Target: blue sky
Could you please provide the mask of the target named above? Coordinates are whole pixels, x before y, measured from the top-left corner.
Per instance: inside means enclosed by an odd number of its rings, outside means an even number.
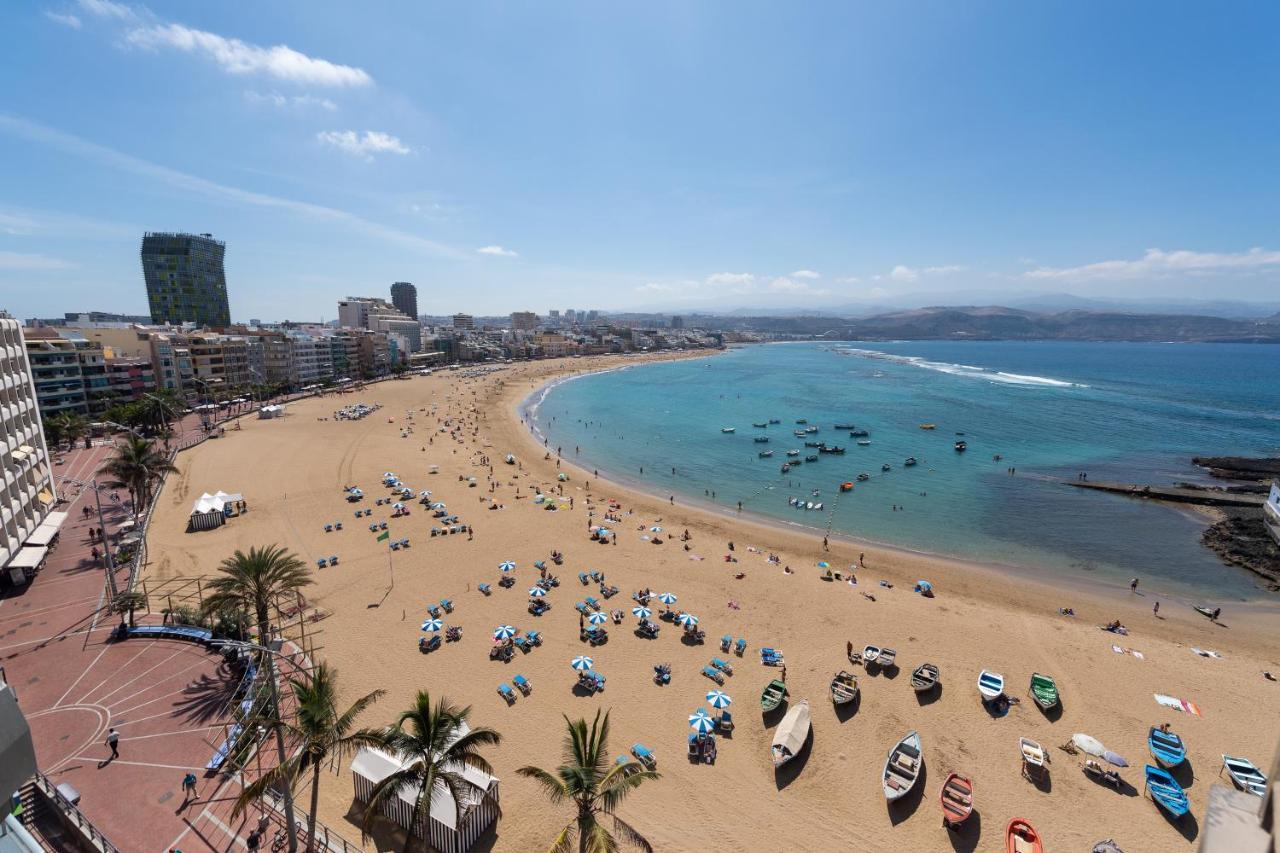
[[[116,0],[4,3],[0,26],[0,306],[20,317],[93,309],[143,312],[146,304],[137,252],[143,230],[209,231],[225,241],[234,319],[331,319],[342,295],[383,294],[395,279],[416,282],[423,313],[563,308],[723,310],[746,306],[829,307],[927,292],[953,298],[1067,292],[1090,296],[1276,299],[1280,277],[1280,70],[1274,43],[1280,12],[1276,4],[1058,3],[400,3],[346,4],[316,1],[127,4]]]

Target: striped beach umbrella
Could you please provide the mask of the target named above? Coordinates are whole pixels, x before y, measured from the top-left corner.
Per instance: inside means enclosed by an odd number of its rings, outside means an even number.
[[[439,502],[433,502],[428,507],[434,510],[442,510],[446,508],[446,504]]]
[[[659,533],[663,532],[663,528],[660,526],[652,526],[649,528],[650,532]]]
[[[682,613],[678,618],[679,623],[685,627],[696,627],[699,621],[698,617],[690,613]]]
[[[510,572],[516,568],[516,562],[509,560],[507,560],[500,563],[498,567],[502,572]]]
[[[716,722],[711,718],[707,716],[703,716],[693,715],[690,719],[690,727],[699,734],[710,734],[716,729]]]
[[[722,691],[718,690],[712,690],[706,694],[706,701],[713,707],[717,709],[722,709],[729,706],[732,701],[730,696]]]
[[[677,602],[677,597],[674,593],[668,592],[662,592],[657,596],[659,601],[669,606]]]
[[[541,587],[536,586],[532,588],[531,587],[528,593],[531,598],[540,598],[546,595],[546,590]]]
[[[592,669],[594,661],[591,657],[585,656],[578,656],[572,659],[571,664],[572,668],[579,671],[587,671]]]
[[[496,628],[493,635],[495,639],[500,640],[510,639],[518,633],[515,627],[508,625],[504,625]]]
[[[642,605],[631,608],[632,614],[642,619],[648,619],[652,614],[651,609]]]
[[[700,717],[708,717],[710,716],[706,709],[700,707],[691,714],[689,718],[691,723],[695,718]]]
[[[424,489],[419,492],[418,495],[420,497],[432,497],[432,491]]]
[[[441,630],[443,624],[442,620],[433,618],[427,620],[422,623],[421,630],[435,632]]]
[[[590,614],[587,618],[587,620],[590,624],[595,625],[605,624],[609,618],[607,614],[598,611]]]

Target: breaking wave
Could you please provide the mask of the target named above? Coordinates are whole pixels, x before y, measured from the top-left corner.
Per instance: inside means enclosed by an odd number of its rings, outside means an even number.
[[[851,356],[907,365],[952,375],[1013,385],[1064,388],[1089,388],[1086,384],[1032,375],[1025,375],[993,370],[971,365],[931,361],[917,356],[903,356],[875,350],[852,348],[836,348],[836,352]]]

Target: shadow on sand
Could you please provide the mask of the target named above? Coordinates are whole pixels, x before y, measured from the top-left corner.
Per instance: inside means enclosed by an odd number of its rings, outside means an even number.
[[[895,826],[912,816],[919,807],[921,803],[928,785],[928,766],[927,762],[921,765],[919,776],[911,789],[904,796],[897,800],[886,802],[891,823]]]

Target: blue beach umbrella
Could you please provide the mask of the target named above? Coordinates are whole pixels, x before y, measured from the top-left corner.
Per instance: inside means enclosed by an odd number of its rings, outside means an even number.
[[[435,632],[439,631],[443,624],[441,619],[428,619],[422,623],[421,630]]]
[[[819,561],[816,565],[820,568],[830,568],[828,561]]]
[[[609,618],[607,614],[598,611],[590,614],[587,618],[588,622],[593,625],[598,625],[606,623]]]
[[[650,532],[659,533],[663,532],[663,528],[659,526],[653,526],[649,528]]]
[[[659,601],[669,606],[677,602],[677,597],[674,593],[668,592],[662,592],[657,596]]]
[[[495,639],[503,640],[512,638],[517,632],[515,627],[508,625],[504,625],[496,628],[493,635]]]
[[[690,727],[696,732],[700,734],[708,734],[714,731],[716,727],[716,723],[711,717],[694,715],[690,719]]]
[[[683,613],[678,618],[680,624],[686,627],[696,627],[699,621],[698,617],[690,613]]]
[[[631,609],[632,614],[642,619],[648,619],[652,614],[651,609],[645,606],[636,606]]]
[[[697,717],[708,717],[710,716],[706,709],[699,707],[691,716],[690,714],[689,720],[692,722],[693,719]]]
[[[530,597],[535,598],[540,598],[546,595],[546,590],[541,587],[535,586],[529,590]]]
[[[572,668],[579,671],[587,671],[592,669],[594,661],[591,657],[585,656],[578,656],[572,659],[571,664]]]
[[[732,701],[730,696],[722,691],[718,690],[712,690],[706,694],[706,701],[713,707],[717,709],[722,709],[729,706]]]
[[[498,567],[502,572],[510,572],[516,568],[516,562],[509,560],[507,560],[500,563]]]

